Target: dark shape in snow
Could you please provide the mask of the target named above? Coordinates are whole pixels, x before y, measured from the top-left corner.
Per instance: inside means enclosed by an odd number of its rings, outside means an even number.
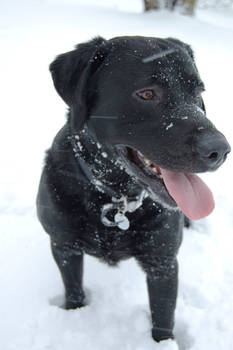
[[[73,51],[58,56],[50,67],[56,90],[69,107],[68,119],[64,127],[59,131],[47,156],[40,184],[37,202],[39,220],[50,235],[53,255],[60,269],[66,291],[65,308],[70,309],[85,306],[85,297],[82,284],[83,272],[83,253],[91,254],[113,265],[126,258],[135,257],[146,273],[152,318],[152,336],[157,341],[173,337],[174,314],[177,290],[177,262],[176,257],[182,238],[185,213],[189,218],[198,219],[207,215],[213,210],[214,202],[210,190],[195,173],[216,170],[225,160],[231,148],[225,138],[206,117],[205,107],[201,96],[204,86],[196,67],[191,48],[178,40],[140,37],[122,37],[109,40],[98,38],[80,45]]]

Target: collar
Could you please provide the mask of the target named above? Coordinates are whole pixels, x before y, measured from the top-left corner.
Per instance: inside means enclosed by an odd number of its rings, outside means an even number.
[[[90,133],[86,125],[79,134],[75,134],[70,137],[74,155],[82,170],[89,182],[93,184],[97,190],[107,195],[111,198],[111,202],[104,205],[101,209],[101,221],[105,226],[112,227],[117,227],[123,230],[129,229],[130,223],[126,215],[127,212],[135,212],[142,204],[144,199],[148,196],[146,191],[140,186],[132,176],[128,175],[119,157],[115,156],[105,147],[95,140],[95,139]],[[114,220],[107,219],[110,211],[115,211]]]

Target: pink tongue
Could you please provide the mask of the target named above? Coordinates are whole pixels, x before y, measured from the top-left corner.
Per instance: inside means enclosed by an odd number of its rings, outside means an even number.
[[[164,182],[169,193],[186,216],[193,220],[197,220],[205,217],[210,214],[213,210],[215,205],[212,193],[205,183],[195,174],[187,174],[169,171],[161,168],[161,172],[163,177]]]

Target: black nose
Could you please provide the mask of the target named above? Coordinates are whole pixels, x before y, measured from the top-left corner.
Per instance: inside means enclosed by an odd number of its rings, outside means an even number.
[[[216,134],[218,135],[203,135],[201,139],[200,137],[196,145],[196,150],[201,160],[205,162],[207,166],[214,170],[217,168],[225,161],[228,154],[231,150],[231,148],[225,137],[220,133]]]

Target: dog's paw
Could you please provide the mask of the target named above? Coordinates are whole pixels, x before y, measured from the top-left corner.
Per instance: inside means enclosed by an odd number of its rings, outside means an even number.
[[[161,341],[169,339],[174,340],[174,334],[173,336],[172,330],[160,328],[153,328],[152,331],[152,338],[157,342],[161,342]]]
[[[85,298],[86,297],[82,294],[83,295],[70,295],[66,296],[65,302],[62,306],[62,308],[67,310],[71,309],[75,309],[83,307],[87,305]]]
[[[75,309],[80,308],[85,306],[87,305],[83,302],[81,302],[73,300],[66,300],[64,304],[60,307],[66,310]]]

